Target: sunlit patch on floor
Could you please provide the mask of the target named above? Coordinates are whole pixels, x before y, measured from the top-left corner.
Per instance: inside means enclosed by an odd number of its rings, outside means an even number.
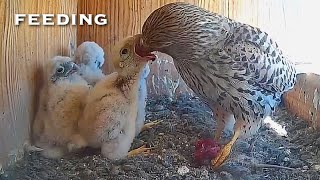
[[[281,126],[281,125],[273,120],[272,119],[270,116],[267,116],[263,121],[263,123],[267,125],[268,128],[269,126],[269,128],[274,130],[275,131],[277,135],[287,137],[287,132],[285,128],[286,127]]]

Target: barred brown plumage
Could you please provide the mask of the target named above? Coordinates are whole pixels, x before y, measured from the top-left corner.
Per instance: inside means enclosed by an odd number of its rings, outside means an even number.
[[[208,11],[194,5],[179,2],[165,5],[152,12],[145,22],[142,29],[142,37],[141,44],[136,47],[142,52],[160,51],[173,57],[174,62],[177,69],[183,79],[191,89],[211,107],[214,112],[218,126],[215,134],[215,138],[219,139],[224,126],[229,117],[234,116],[236,123],[234,128],[235,132],[232,140],[222,150],[219,157],[212,161],[214,167],[220,166],[229,154],[233,144],[239,136],[244,138],[253,134],[259,129],[262,119],[271,114],[280,101],[281,95],[285,92],[293,88],[296,78],[296,71],[293,63],[289,61],[278,47],[277,43],[266,33],[255,27],[235,21],[226,17]]]

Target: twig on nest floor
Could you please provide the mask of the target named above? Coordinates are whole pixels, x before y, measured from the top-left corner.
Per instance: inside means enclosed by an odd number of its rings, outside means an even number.
[[[253,164],[252,167],[257,168],[274,168],[281,169],[292,170],[296,170],[298,169],[282,166],[277,165],[265,164]]]

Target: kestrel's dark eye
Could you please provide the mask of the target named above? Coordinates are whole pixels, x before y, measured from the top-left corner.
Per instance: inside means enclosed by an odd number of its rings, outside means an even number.
[[[59,67],[56,71],[58,72],[56,73],[63,73],[64,72],[64,68],[63,67]]]
[[[121,54],[124,55],[128,53],[128,49],[124,48],[126,49],[122,49],[121,52]]]

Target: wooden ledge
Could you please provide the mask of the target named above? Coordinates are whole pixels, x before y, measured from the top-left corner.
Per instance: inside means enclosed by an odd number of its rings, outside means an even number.
[[[284,95],[284,103],[288,111],[297,116],[305,120],[309,123],[312,128],[320,128],[320,75],[312,73],[302,73],[297,76],[297,82],[294,88],[290,91]]]

